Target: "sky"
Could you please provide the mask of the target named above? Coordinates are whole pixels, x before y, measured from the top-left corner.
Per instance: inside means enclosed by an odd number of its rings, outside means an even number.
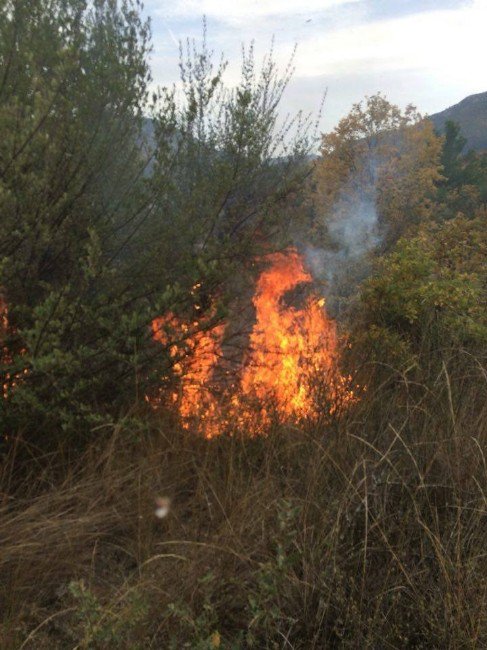
[[[230,85],[237,80],[242,46],[254,41],[257,59],[269,50],[273,37],[275,61],[284,69],[296,44],[294,76],[283,99],[282,111],[293,113],[299,110],[317,113],[323,93],[327,91],[321,123],[321,131],[330,131],[357,101],[380,90],[391,101],[403,107],[412,102],[422,113],[432,114],[456,103],[470,94],[487,91],[487,0],[146,0],[145,12],[152,20],[153,48],[151,63],[154,84],[171,86],[178,78],[179,41],[188,38],[201,40],[203,15],[207,22],[207,42],[217,57],[223,52],[230,63],[226,76]]]

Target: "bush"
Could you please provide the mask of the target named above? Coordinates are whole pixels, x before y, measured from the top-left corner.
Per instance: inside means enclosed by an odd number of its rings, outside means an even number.
[[[277,128],[277,107],[290,76],[290,68],[281,77],[270,55],[259,73],[251,50],[243,58],[241,83],[232,92],[223,85],[223,65],[216,71],[204,40],[201,49],[191,43],[180,64],[184,94],[180,100],[170,89],[160,89],[151,102],[148,95],[149,75],[146,58],[150,46],[148,25],[140,19],[138,1],[23,1],[2,3],[0,59],[5,62],[0,107],[0,206],[3,216],[0,231],[0,275],[1,303],[9,312],[2,326],[1,382],[6,396],[0,411],[3,428],[10,436],[18,434],[41,448],[55,447],[61,441],[83,447],[96,429],[100,436],[128,405],[143,401],[146,394],[171,373],[170,343],[164,348],[151,340],[151,320],[170,311],[194,322],[194,289],[197,285],[205,328],[211,312],[212,324],[222,317],[225,295],[235,278],[249,277],[248,262],[285,220],[284,199],[299,189],[303,179],[308,142],[305,123],[294,137],[288,137],[290,124]]]
[[[441,361],[441,351],[454,348],[475,351],[485,348],[487,342],[486,279],[487,241],[485,237],[485,216],[481,214],[476,218],[469,220],[461,216],[439,225],[432,225],[422,230],[418,236],[400,240],[394,252],[378,260],[374,275],[364,283],[358,309],[362,319],[357,330],[359,340],[367,339],[374,359],[385,362],[396,361],[404,367],[411,363],[430,364],[435,357]]]

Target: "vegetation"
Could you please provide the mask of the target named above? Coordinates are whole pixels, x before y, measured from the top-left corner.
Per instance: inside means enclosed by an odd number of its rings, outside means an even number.
[[[474,214],[481,206],[485,209],[487,202],[486,172],[487,156],[471,150],[463,156],[466,140],[460,132],[459,125],[453,122],[447,122],[445,126],[444,146],[441,160],[443,169],[444,179],[439,185],[438,198],[444,218],[451,218],[459,212]]]
[[[440,112],[429,116],[436,128],[442,133],[445,131],[446,123],[451,121],[459,125],[467,141],[466,146],[466,150],[472,149],[481,152],[485,152],[487,148],[487,137],[485,116],[485,112],[487,105],[487,92],[481,92],[467,97],[458,103]]]
[[[244,53],[239,85],[230,89],[224,85],[225,62],[217,66],[207,46],[188,43],[181,53],[181,94],[167,87],[148,97],[150,33],[135,1],[5,0],[0,3],[0,376],[0,646],[7,649],[100,648],[482,648],[487,646],[487,596],[485,538],[487,506],[487,257],[486,154],[463,152],[465,141],[453,122],[440,137],[412,106],[402,112],[379,94],[354,107],[333,132],[322,137],[319,159],[312,161],[310,122],[301,116],[279,128],[279,104],[292,70],[279,74],[270,54],[259,69],[251,48]],[[225,421],[225,434],[207,439],[185,424],[162,396],[178,394],[182,361],[197,350],[180,325],[188,323],[201,338],[237,314],[252,290],[262,257],[292,244],[322,266],[309,265],[339,319],[341,374],[355,390],[342,401],[323,397],[323,377],[316,376],[317,408],[311,416],[292,420],[269,416],[266,435],[250,435],[248,419]],[[254,412],[272,414],[272,405],[259,404]],[[289,300],[305,302],[298,287]],[[165,331],[153,340],[155,322]]]
[[[435,135],[432,124],[428,120],[424,120],[413,106],[408,106],[403,113],[379,94],[366,99],[365,106],[358,104],[354,106],[348,116],[343,118],[333,132],[323,137],[321,152],[322,156],[316,165],[315,180],[318,219],[317,223],[329,223],[332,212],[335,220],[345,219],[348,213],[364,209],[368,205],[372,205],[377,213],[378,224],[383,248],[389,247],[412,226],[429,219],[431,215],[431,198],[435,189],[435,182],[440,181],[440,168],[441,140]]]
[[[289,70],[281,79],[270,56],[258,72],[251,49],[243,58],[241,83],[231,92],[222,84],[223,63],[216,71],[204,42],[200,52],[191,43],[180,64],[184,98],[177,100],[173,90],[164,89],[148,103],[148,27],[138,16],[136,3],[101,0],[88,9],[85,2],[22,1],[2,3],[1,61],[4,69],[0,123],[4,136],[0,146],[2,223],[0,227],[1,285],[8,311],[8,361],[2,369],[2,384],[17,383],[3,415],[6,430],[21,431],[26,442],[43,446],[77,437],[83,446],[92,427],[113,423],[127,405],[140,399],[155,377],[166,375],[172,360],[150,338],[150,322],[169,310],[188,315],[193,308],[192,286],[202,286],[200,303],[210,308],[209,295],[225,294],[225,282],[268,240],[284,202],[306,172],[301,168],[308,149],[305,123],[297,124],[293,140],[286,137],[290,124],[276,129],[277,107],[289,77]],[[150,111],[155,120],[155,142],[144,143],[144,110]],[[276,154],[286,155],[281,164],[275,165]]]
[[[2,523],[3,647],[18,647],[31,635],[25,647],[149,647],[254,648],[391,647],[483,647],[485,638],[485,420],[485,380],[477,361],[465,353],[463,359],[451,358],[441,374],[429,377],[433,390],[408,375],[391,374],[388,384],[370,390],[353,413],[325,427],[278,428],[265,438],[221,437],[209,442],[177,429],[169,422],[158,423],[156,430],[128,431],[120,424],[105,447],[95,446],[66,470],[54,461],[41,477],[34,466],[21,496],[4,505]],[[162,521],[153,516],[153,496],[161,492],[173,498],[172,512]],[[54,487],[45,486],[49,476],[63,474]]]

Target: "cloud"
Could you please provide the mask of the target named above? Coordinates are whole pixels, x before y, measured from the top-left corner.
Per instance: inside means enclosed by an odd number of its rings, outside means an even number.
[[[202,15],[232,24],[251,21],[257,18],[273,16],[281,18],[287,15],[311,14],[348,4],[361,2],[361,0],[235,0],[231,3],[227,0],[180,0],[164,7],[166,14],[177,16],[190,17],[195,15]],[[158,4],[153,1],[153,5]]]
[[[470,5],[476,0],[267,0],[197,0],[147,0],[146,5],[150,13],[169,20],[186,21],[200,20],[204,14],[209,20],[224,24],[230,28],[253,24],[254,28],[261,26],[263,21],[272,20],[274,25],[287,24],[289,19],[316,20],[320,18],[333,22],[337,19],[354,17],[359,21],[369,21],[377,19],[386,19],[440,9],[452,9]]]
[[[487,0],[475,0],[466,5],[458,0],[455,8],[444,9],[446,2],[437,2],[437,9],[431,10],[432,2],[428,0],[423,6],[415,0],[402,2],[401,16],[389,17],[393,9],[390,0],[242,0],[176,0],[174,4],[153,0],[149,5],[149,12],[155,13],[155,37],[160,39],[159,32],[165,32],[163,38],[173,46],[176,39],[201,32],[201,16],[207,14],[210,45],[216,49],[222,48],[227,56],[234,59],[241,43],[255,39],[259,47],[267,48],[274,34],[276,42],[275,53],[282,63],[287,62],[293,43],[298,42],[297,71],[298,76],[317,76],[327,74],[353,74],[384,70],[447,68],[455,73],[461,71],[468,75],[482,75],[484,67],[484,32],[487,21]],[[310,11],[316,14],[312,19],[305,18]],[[452,7],[456,0],[448,0],[446,6]],[[405,6],[415,13],[404,14]]]
[[[170,83],[178,77],[176,40],[201,36],[201,20],[204,13],[208,16],[208,43],[217,56],[222,50],[231,63],[227,72],[228,83],[235,83],[239,75],[241,44],[255,40],[258,60],[268,49],[275,35],[274,57],[282,70],[287,63],[296,42],[298,46],[295,77],[283,101],[283,113],[298,107],[316,111],[324,88],[329,87],[324,120],[327,129],[349,110],[351,103],[382,89],[392,101],[403,106],[411,100],[422,111],[434,112],[458,101],[468,94],[485,90],[485,26],[487,22],[487,0],[281,0],[148,0],[147,12],[153,16],[154,52],[152,60],[155,83]]]
[[[487,4],[484,0],[462,10],[440,10],[415,14],[390,20],[381,20],[321,34],[314,34],[299,46],[297,64],[298,74],[304,76],[331,74],[368,73],[372,70],[432,69],[439,68],[455,73],[482,76],[484,68],[485,41],[484,32],[487,21]]]

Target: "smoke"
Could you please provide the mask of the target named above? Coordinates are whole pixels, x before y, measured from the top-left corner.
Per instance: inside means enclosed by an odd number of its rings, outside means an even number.
[[[348,264],[354,263],[376,248],[380,241],[375,197],[363,197],[358,201],[342,201],[327,223],[327,230],[329,238],[329,249],[317,248],[310,245],[306,246],[306,258],[314,275],[332,284],[334,276]]]
[[[348,262],[355,261],[376,247],[379,242],[377,213],[375,203],[369,199],[364,199],[346,212],[340,211],[340,216],[334,216],[328,224],[328,232],[330,239],[330,250],[321,250],[310,247],[306,257],[315,273],[321,277],[325,277],[330,281],[337,270]]]
[[[315,279],[323,283],[328,300],[328,309],[338,312],[343,301],[353,293],[358,283],[366,277],[370,270],[370,253],[377,248],[381,240],[376,202],[377,165],[375,161],[369,163],[369,182],[364,190],[362,180],[352,177],[340,193],[339,197],[329,215],[318,215],[317,219],[322,219],[322,226],[326,233],[327,243],[326,247],[320,247],[307,243],[303,248],[308,266]]]

